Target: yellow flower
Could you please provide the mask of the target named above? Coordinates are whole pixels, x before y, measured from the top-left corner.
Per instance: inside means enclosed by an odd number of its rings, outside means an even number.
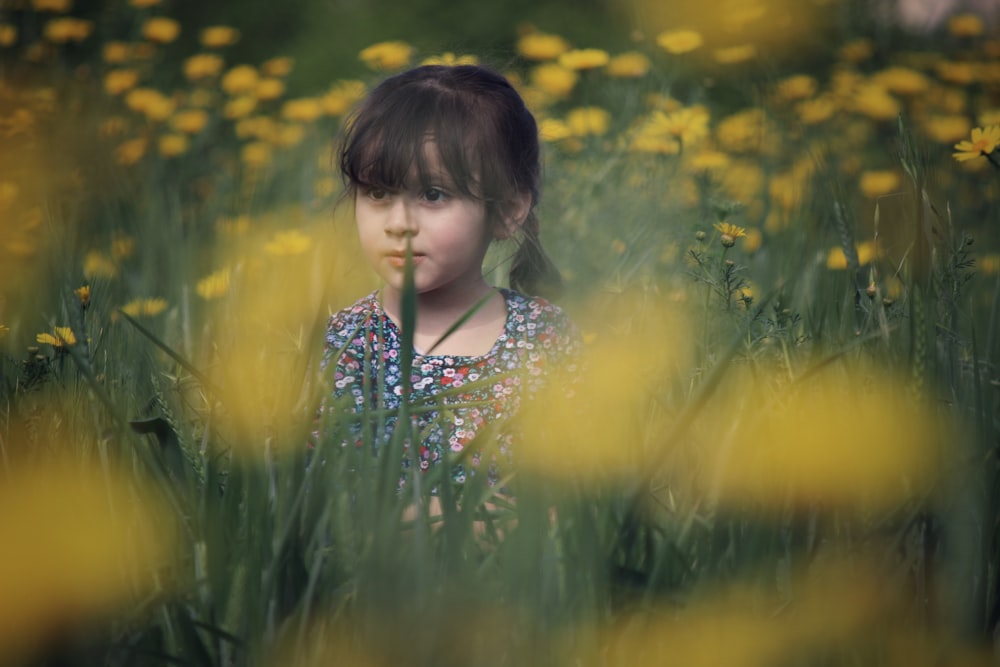
[[[238,121],[234,129],[236,134],[240,139],[244,139],[253,137],[265,141],[270,141],[274,139],[278,132],[278,123],[272,118],[265,116],[257,116],[243,119]]]
[[[159,154],[165,157],[175,157],[183,154],[188,151],[189,143],[188,138],[182,134],[167,134],[160,137],[158,143]]]
[[[762,232],[757,228],[749,228],[744,236],[742,246],[745,252],[752,254],[758,250],[762,244]]]
[[[43,30],[45,38],[54,43],[79,42],[87,38],[92,32],[94,27],[92,22],[80,19],[69,17],[63,17],[50,20],[45,25]]]
[[[285,86],[283,80],[276,78],[267,78],[259,80],[254,92],[254,96],[259,100],[272,100],[280,98],[285,93]]]
[[[8,47],[16,43],[18,36],[18,32],[16,27],[10,24],[0,23],[0,47]]]
[[[981,111],[978,116],[978,126],[1000,125],[1000,108],[994,108]]]
[[[369,68],[376,70],[396,70],[408,65],[414,50],[412,46],[402,41],[386,41],[371,45],[360,52],[359,57]]]
[[[648,57],[642,53],[635,51],[630,51],[615,56],[610,59],[606,66],[606,71],[610,76],[618,78],[637,78],[645,75],[651,69],[651,63]]]
[[[567,124],[567,123],[558,119],[546,118],[539,121],[539,136],[542,141],[553,143],[565,139],[573,135],[573,132]]]
[[[859,184],[859,188],[866,197],[875,198],[898,190],[902,181],[897,171],[887,170],[873,170],[863,172],[860,177]]]
[[[870,39],[862,38],[844,44],[839,50],[838,54],[841,59],[850,63],[859,63],[871,57],[874,52],[874,46]]]
[[[111,246],[112,257],[117,261],[131,257],[134,253],[135,247],[135,239],[130,236],[119,234],[113,240]]]
[[[981,128],[973,128],[971,132],[971,140],[965,140],[958,143],[953,147],[958,151],[953,154],[954,159],[961,161],[971,160],[992,153],[1000,143],[1000,124]]]
[[[107,93],[111,95],[118,95],[134,87],[139,82],[139,71],[132,69],[116,69],[110,71],[105,75],[104,82],[104,88]]]
[[[865,266],[878,256],[878,249],[873,241],[868,240],[856,245],[859,266]],[[826,263],[827,268],[835,270],[843,270],[848,268],[847,258],[843,250],[839,245],[830,250],[827,256]]]
[[[547,93],[559,97],[564,97],[572,91],[578,79],[579,75],[574,71],[555,63],[546,63],[532,68],[531,79],[535,86]]]
[[[204,53],[194,55],[186,59],[183,66],[185,76],[190,80],[194,81],[214,76],[220,72],[223,66],[223,59],[216,54]]]
[[[36,342],[43,344],[48,344],[57,347],[71,346],[77,343],[75,335],[70,327],[64,327],[56,326],[54,329],[54,335],[49,333],[41,333],[36,335]]]
[[[148,88],[138,88],[132,90],[125,96],[125,103],[129,108],[143,114],[150,120],[159,121],[166,120],[173,112],[176,105],[173,100],[156,90]]]
[[[729,150],[741,152],[757,150],[768,141],[771,133],[771,128],[764,111],[759,108],[751,108],[733,114],[720,121],[716,128],[716,136],[720,146]]]
[[[950,144],[960,140],[969,134],[971,127],[971,123],[965,115],[942,115],[934,114],[924,119],[923,128],[928,137],[935,141]]]
[[[278,232],[273,239],[265,244],[265,253],[275,256],[284,256],[297,255],[307,252],[312,246],[312,238],[298,230],[289,230],[291,231]]]
[[[604,109],[597,107],[580,107],[567,112],[566,122],[574,136],[602,135],[606,133],[610,125],[611,117],[610,113]]]
[[[895,119],[900,111],[900,104],[882,85],[875,83],[861,84],[855,94],[853,101],[853,109],[875,120],[888,120]]]
[[[129,0],[129,4],[136,8],[143,9],[151,8],[151,7],[159,5],[163,0]]]
[[[63,13],[67,12],[72,8],[73,0],[32,0],[31,4],[33,9],[38,12],[48,11],[46,12]]]
[[[206,126],[208,119],[208,113],[201,109],[188,109],[176,113],[170,120],[171,126],[178,131],[189,134],[197,134]]]
[[[85,307],[89,305],[91,297],[91,289],[89,285],[84,285],[74,290],[74,293],[78,298],[81,304],[81,305]]]
[[[254,167],[263,167],[270,163],[272,156],[272,150],[268,144],[258,141],[246,144],[241,150],[241,159],[247,166]]]
[[[685,147],[693,144],[707,136],[708,130],[709,114],[705,107],[698,105],[690,107],[682,108],[669,113],[665,113],[657,111],[653,112],[649,122],[651,131],[662,133],[680,140]]]
[[[313,121],[323,114],[323,110],[321,104],[316,98],[299,98],[286,101],[282,107],[281,114],[286,120],[308,123]]]
[[[154,316],[164,311],[167,307],[167,301],[162,298],[141,298],[133,300],[120,308],[123,312],[133,317],[148,316]]]
[[[691,157],[689,163],[692,169],[696,171],[718,171],[726,168],[730,163],[730,159],[728,155],[719,151],[708,150],[699,152]]]
[[[809,100],[804,100],[798,104],[795,108],[801,122],[806,125],[813,125],[824,122],[832,117],[837,110],[837,106],[833,99],[828,96],[822,96]]]
[[[755,45],[751,44],[744,44],[713,50],[713,57],[715,61],[721,64],[736,64],[749,61],[755,59],[757,55],[757,50]]]
[[[236,95],[244,93],[253,93],[257,85],[259,78],[257,70],[253,67],[249,65],[239,65],[228,70],[221,80],[221,86],[224,91],[231,95]]]
[[[202,45],[207,48],[218,48],[228,46],[237,42],[240,37],[240,30],[229,26],[219,25],[204,28],[201,32],[199,38]]]
[[[301,143],[305,136],[306,129],[303,125],[297,123],[281,124],[272,140],[277,145],[286,148],[293,147]]]
[[[344,114],[356,103],[365,96],[366,87],[363,82],[356,80],[345,80],[337,83],[324,95],[319,100],[324,113],[331,116],[339,116]]]
[[[231,273],[229,268],[223,268],[208,275],[199,280],[195,289],[196,293],[202,298],[206,300],[211,300],[219,298],[226,295],[229,291],[230,287]]]
[[[538,32],[534,32],[522,36],[518,41],[516,47],[518,53],[526,59],[538,61],[553,60],[570,49],[569,43],[560,36]]]
[[[896,66],[884,69],[872,76],[873,81],[885,87],[889,92],[902,95],[914,95],[926,92],[930,86],[930,82],[926,76],[919,71],[904,67]]]
[[[935,64],[936,73],[941,80],[962,86],[966,86],[976,81],[977,76],[976,67],[971,63],[965,62],[943,61]]]
[[[142,35],[147,39],[153,42],[164,44],[172,42],[177,39],[180,33],[180,25],[176,20],[166,17],[155,17],[147,20],[142,27]]]
[[[586,49],[576,49],[565,52],[559,56],[558,61],[560,65],[569,69],[576,70],[585,70],[592,69],[604,66],[609,62],[610,58],[609,54],[603,50],[592,48]]]
[[[132,56],[132,50],[129,44],[118,41],[110,41],[102,45],[102,57],[105,62],[109,64],[122,64],[129,61]]]
[[[700,47],[703,43],[703,39],[700,33],[692,30],[683,30],[665,31],[656,36],[656,43],[663,49],[669,53],[674,54],[680,54],[692,51]]]
[[[269,59],[261,65],[261,70],[264,75],[270,77],[282,77],[288,75],[291,71],[294,65],[294,60],[290,57],[284,56],[280,56]]]
[[[722,222],[713,224],[714,229],[724,236],[728,236],[734,239],[746,237],[746,229],[739,226],[724,222]]]
[[[421,63],[423,65],[442,65],[446,66],[467,65],[474,65],[478,63],[478,58],[473,55],[465,55],[457,56],[451,52],[446,52],[439,55],[430,56],[424,59]]]
[[[228,119],[237,119],[246,117],[256,109],[257,101],[253,96],[244,95],[232,99],[227,102],[223,109],[223,115]]]
[[[127,166],[136,164],[145,154],[148,144],[146,139],[141,137],[126,141],[118,146],[115,151],[116,160],[121,164]]]
[[[948,21],[948,31],[953,35],[957,37],[974,37],[982,35],[984,31],[984,24],[982,18],[975,14],[970,13],[954,14]]]
[[[812,97],[815,93],[818,85],[816,79],[810,75],[799,74],[784,78],[778,82],[776,89],[777,96],[784,101],[793,101],[800,100]]]
[[[216,227],[221,234],[231,237],[239,236],[247,232],[250,227],[250,218],[245,215],[241,215],[234,218],[229,218],[225,217],[219,218],[216,222]]]
[[[0,324],[0,340],[1,340],[9,333],[10,329],[10,328],[2,324]]]
[[[93,279],[98,277],[109,278],[114,278],[117,274],[117,267],[113,261],[102,253],[95,250],[88,252],[84,260],[83,273],[87,279]]]

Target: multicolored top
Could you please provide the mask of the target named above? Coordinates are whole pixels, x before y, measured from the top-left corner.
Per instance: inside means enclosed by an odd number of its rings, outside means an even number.
[[[531,400],[543,387],[549,374],[558,368],[573,373],[580,353],[580,338],[576,328],[560,308],[539,297],[530,297],[502,288],[507,310],[505,327],[489,352],[481,356],[421,355],[415,352],[412,364],[410,402],[415,429],[420,435],[419,451],[413,457],[423,472],[444,459],[459,459],[471,465],[454,464],[452,479],[464,484],[467,474],[474,474],[486,458],[489,484],[494,485],[509,468],[517,433],[511,421],[523,401]],[[375,292],[331,317],[325,337],[324,368],[333,363],[333,395],[327,409],[342,408],[355,415],[371,409],[388,416],[381,420],[354,420],[351,431],[358,446],[364,441],[362,429],[368,428],[375,445],[388,443],[397,425],[398,412],[403,397],[400,329],[384,312]]]

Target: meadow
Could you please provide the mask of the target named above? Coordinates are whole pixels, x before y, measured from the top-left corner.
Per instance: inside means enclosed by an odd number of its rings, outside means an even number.
[[[0,11],[0,665],[110,665],[990,665],[1000,659],[1000,484],[998,424],[1000,279],[1000,27],[975,14],[955,13],[921,33],[869,19],[865,2],[721,0],[678,16],[639,0],[628,4],[641,29],[607,43],[571,43],[556,25],[521,25],[504,54],[427,52],[390,34],[360,51],[357,67],[307,93],[289,93],[295,60],[278,52],[254,63],[229,58],[241,32],[230,25],[183,26],[159,0],[128,0],[107,17],[76,16],[71,0],[24,0]],[[423,62],[483,62],[506,72],[537,116],[546,153],[541,233],[566,282],[557,301],[571,313],[585,339],[587,370],[526,409],[512,504],[478,476],[454,486],[441,464],[396,492],[403,447],[342,446],[356,424],[317,410],[332,387],[320,364],[327,317],[377,286],[360,255],[331,151],[341,120],[384,75]],[[499,277],[513,248],[498,244],[489,259]],[[429,511],[432,488],[442,514]]]

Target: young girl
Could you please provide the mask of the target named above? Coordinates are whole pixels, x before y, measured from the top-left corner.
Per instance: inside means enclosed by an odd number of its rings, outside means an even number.
[[[358,233],[365,256],[384,286],[331,317],[326,335],[326,365],[334,364],[332,410],[387,415],[377,420],[359,420],[353,434],[359,442],[388,443],[398,427],[398,409],[406,396],[413,409],[405,456],[422,470],[449,460],[454,481],[464,482],[468,474],[487,473],[492,484],[509,471],[512,454],[516,460],[516,432],[510,421],[523,401],[532,400],[555,368],[572,371],[579,348],[577,332],[562,310],[535,294],[558,284],[558,274],[541,248],[535,208],[539,192],[540,165],[537,125],[516,91],[504,77],[483,67],[464,66],[423,66],[389,78],[376,87],[346,122],[338,157],[347,195],[353,202]],[[510,268],[510,289],[490,286],[483,274],[483,263],[491,241],[513,239],[518,245]],[[416,310],[410,377],[402,377],[404,275],[411,261]]]

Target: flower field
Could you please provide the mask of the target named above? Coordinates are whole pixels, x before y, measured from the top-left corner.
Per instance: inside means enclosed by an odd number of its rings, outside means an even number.
[[[716,0],[683,10],[643,0],[622,3],[635,31],[600,43],[575,43],[556,25],[521,24],[501,54],[425,49],[418,39],[383,34],[309,91],[292,81],[296,60],[279,52],[249,63],[230,56],[243,35],[235,25],[183,25],[160,0],[128,0],[95,17],[65,0],[19,0],[0,9],[0,665],[848,665],[991,665],[1000,658],[1000,47],[998,13],[957,11],[915,22],[879,3],[854,0]],[[440,464],[396,492],[402,445],[346,447],[347,420],[315,416],[331,381],[319,366],[327,317],[377,286],[361,255],[333,159],[333,143],[345,115],[381,77],[420,63],[485,63],[508,74],[538,119],[545,157],[541,234],[566,283],[555,300],[580,324],[588,368],[525,408],[512,503],[475,475],[455,486]],[[514,250],[506,241],[488,255],[498,281]]]

